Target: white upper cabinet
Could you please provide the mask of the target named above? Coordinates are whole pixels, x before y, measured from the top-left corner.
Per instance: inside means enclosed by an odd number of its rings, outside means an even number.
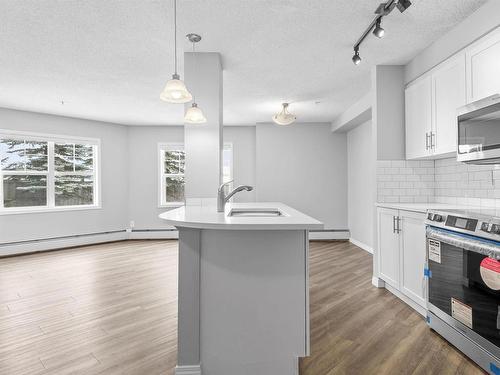
[[[465,54],[461,53],[451,58],[416,80],[407,87],[405,91],[406,152],[406,159],[433,158],[451,156],[456,152],[457,132],[457,109],[466,104],[466,79]]]
[[[465,55],[461,54],[452,58],[439,66],[432,74],[433,106],[433,121],[431,137],[431,149],[433,155],[438,155],[451,154],[456,152],[457,144],[457,109],[466,104]]]
[[[500,28],[484,37],[470,47],[466,50],[467,68],[467,97],[469,103],[478,100],[482,99],[491,95],[500,93]]]
[[[406,158],[410,159],[426,157],[430,154],[430,134],[432,127],[432,84],[430,75],[416,81],[406,88],[405,93],[405,119],[406,141]]]

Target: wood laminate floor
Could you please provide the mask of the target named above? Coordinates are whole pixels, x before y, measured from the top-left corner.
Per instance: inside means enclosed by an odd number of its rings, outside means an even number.
[[[0,375],[120,374],[141,375],[172,374],[176,361],[177,287],[177,241],[127,241],[24,256],[0,259]],[[370,374],[483,374],[481,370],[439,336],[429,330],[420,316],[388,292],[371,287],[371,256],[347,242],[311,242],[311,357],[301,360],[300,375]]]

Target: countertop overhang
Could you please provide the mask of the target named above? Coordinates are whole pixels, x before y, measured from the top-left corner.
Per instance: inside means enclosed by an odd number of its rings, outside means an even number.
[[[294,209],[282,203],[276,202],[254,202],[250,203],[228,203],[224,212],[217,212],[216,206],[208,206],[188,205],[162,213],[158,216],[169,224],[179,228],[211,229],[228,230],[320,230],[324,228],[324,224],[317,220]],[[231,217],[227,215],[231,209],[278,209],[285,215],[273,217]]]

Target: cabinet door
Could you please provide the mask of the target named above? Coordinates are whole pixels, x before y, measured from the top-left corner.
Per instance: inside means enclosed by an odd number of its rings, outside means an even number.
[[[420,78],[415,82],[406,88],[405,93],[405,117],[406,139],[406,159],[422,158],[431,154],[427,146],[426,135],[431,132],[432,122],[432,87],[431,76]]]
[[[433,97],[433,133],[432,137],[433,151],[433,155],[441,155],[456,152],[457,144],[457,109],[466,104],[466,85],[465,80],[466,76],[465,63],[465,55],[461,54],[442,64],[432,75]]]
[[[424,270],[426,258],[426,250],[425,215],[426,214],[400,211],[400,227],[401,231],[400,236],[400,257],[400,272],[401,278],[400,287],[400,291],[417,303],[424,307],[426,306],[425,297],[425,287]]]
[[[468,101],[471,102],[487,97],[491,95],[500,93],[500,29],[488,35],[467,49],[466,53],[467,73],[467,91]]]
[[[399,288],[399,235],[395,232],[394,219],[398,214],[397,210],[378,208],[378,256],[379,274],[380,278],[390,285],[396,288]]]

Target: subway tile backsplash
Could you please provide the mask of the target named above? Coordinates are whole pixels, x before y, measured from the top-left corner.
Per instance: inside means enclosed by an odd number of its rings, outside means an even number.
[[[389,161],[377,161],[377,177],[378,201],[390,203],[425,203],[434,201],[435,171],[434,161],[416,161],[393,160]]]
[[[487,166],[469,165],[457,162],[455,158],[448,159],[415,161],[395,160],[377,162],[377,185],[379,202],[402,203],[421,203],[432,202],[492,207],[500,207],[500,166]]]

